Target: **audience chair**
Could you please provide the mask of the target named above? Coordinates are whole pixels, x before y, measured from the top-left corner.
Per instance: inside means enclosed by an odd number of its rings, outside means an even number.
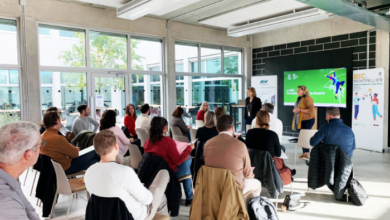
[[[297,155],[297,151],[298,147],[309,149],[311,150],[313,148],[310,144],[310,138],[314,136],[314,134],[319,130],[301,129],[299,135],[297,144],[295,148],[295,153],[294,166],[296,166]]]
[[[73,196],[73,195],[77,193],[77,192],[86,191],[86,187],[85,184],[81,183],[80,178],[76,178],[68,180],[62,167],[60,164],[51,160],[53,164],[56,176],[57,188],[57,190],[54,199],[49,219],[51,219],[55,207],[56,201],[57,203],[58,194],[66,195],[70,195],[70,199],[66,217],[66,220],[68,217],[70,208]],[[90,196],[87,190],[87,195],[89,201]]]
[[[191,187],[193,194],[194,192],[193,184],[192,175],[185,175],[185,176],[178,178],[178,179],[181,184],[184,180],[189,179],[191,180]]]
[[[251,129],[251,125],[246,125],[246,132],[247,134],[250,129]]]
[[[136,128],[136,132],[138,136],[138,137],[141,141],[141,147],[144,147],[145,143],[148,138],[149,135],[147,130],[142,128]]]
[[[140,151],[138,147],[139,146],[137,146],[133,144],[129,144],[128,146],[130,155],[130,168],[131,166],[134,170],[138,170],[138,166],[140,161],[142,160],[142,156]]]
[[[182,133],[182,132],[179,127],[175,126],[173,127],[171,127],[172,134],[173,138],[175,136],[184,136]]]
[[[174,134],[173,139],[176,141],[187,143],[191,143],[190,142],[187,137],[183,136],[175,136]]]
[[[196,138],[197,129],[190,128],[190,136],[192,141],[194,141]]]
[[[204,127],[204,122],[201,120],[196,120],[195,123],[196,121],[196,126],[197,128]]]

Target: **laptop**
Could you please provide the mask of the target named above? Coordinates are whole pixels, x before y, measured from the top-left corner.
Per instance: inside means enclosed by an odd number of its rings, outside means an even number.
[[[246,104],[245,100],[238,100],[238,105],[245,105]]]

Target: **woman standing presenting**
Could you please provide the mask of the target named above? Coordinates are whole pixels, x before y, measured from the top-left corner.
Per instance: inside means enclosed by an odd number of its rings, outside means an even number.
[[[292,128],[294,130],[308,129],[312,129],[313,126],[315,122],[314,107],[314,102],[313,98],[308,95],[310,95],[309,91],[306,86],[302,85],[303,86],[298,86],[297,93],[299,97],[298,97],[293,110],[294,115],[293,119]],[[309,149],[302,148],[303,152],[303,154],[299,156],[299,159],[304,159],[309,160]]]
[[[245,115],[245,126],[247,125],[251,125],[251,124],[253,120],[256,116],[257,112],[262,108],[262,103],[260,99],[261,98],[256,97],[256,92],[255,88],[251,87],[250,86],[247,90],[247,93],[248,97],[246,98]]]

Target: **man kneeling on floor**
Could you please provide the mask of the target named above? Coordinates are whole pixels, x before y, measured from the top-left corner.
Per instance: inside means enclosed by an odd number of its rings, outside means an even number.
[[[205,165],[210,167],[226,169],[232,173],[238,185],[243,191],[244,194],[252,189],[254,197],[260,196],[261,190],[261,184],[259,180],[255,179],[251,166],[251,162],[246,144],[233,137],[234,131],[233,119],[228,115],[221,115],[217,121],[217,128],[219,135],[206,142],[204,149],[204,153]]]
[[[153,218],[157,211],[161,214],[168,215],[167,203],[164,193],[169,180],[169,173],[165,170],[161,170],[157,175],[149,189],[149,190],[145,188],[132,168],[114,162],[119,151],[119,147],[117,143],[115,134],[110,130],[104,130],[97,134],[94,139],[94,146],[97,153],[101,158],[100,162],[93,165],[87,170],[84,179],[88,192],[98,197],[111,198],[118,198],[124,202],[129,212],[135,220],[149,220]]]

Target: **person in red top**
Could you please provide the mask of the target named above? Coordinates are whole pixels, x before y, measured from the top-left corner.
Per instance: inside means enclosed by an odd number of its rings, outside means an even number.
[[[200,107],[200,109],[197,114],[196,120],[199,120],[204,121],[204,117],[205,113],[209,110],[209,107],[207,101],[204,101]]]
[[[162,157],[166,161],[169,166],[176,174],[178,178],[191,174],[190,165],[191,167],[191,160],[186,160],[188,156],[194,148],[193,144],[186,147],[181,154],[178,151],[175,141],[169,137],[163,136],[167,131],[168,122],[165,118],[161,117],[154,117],[151,122],[149,132],[149,138],[145,141],[144,152],[149,153],[156,156]],[[183,182],[186,198],[186,206],[188,206],[192,203],[193,194],[191,186],[191,180],[186,178]]]
[[[136,109],[135,111],[135,106],[132,104],[128,104],[126,107],[125,112],[126,114],[124,118],[124,124],[127,128],[130,134],[133,138],[137,138],[137,136],[135,128],[135,122],[137,118]]]

